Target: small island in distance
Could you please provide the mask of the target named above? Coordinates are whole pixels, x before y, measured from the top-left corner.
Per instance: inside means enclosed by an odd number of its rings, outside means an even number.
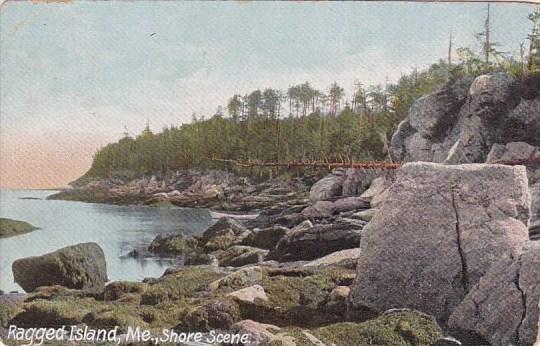
[[[29,223],[22,221],[5,218],[0,218],[0,238],[4,238],[18,235],[31,232],[38,228]]]

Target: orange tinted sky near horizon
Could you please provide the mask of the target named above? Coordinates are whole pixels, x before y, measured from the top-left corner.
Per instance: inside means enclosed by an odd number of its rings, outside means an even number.
[[[0,149],[0,189],[40,189],[66,187],[68,183],[76,179],[86,172],[91,164],[93,155],[100,146],[108,142],[105,138],[98,138],[91,136],[80,137],[63,133],[49,132],[38,137],[33,135],[23,133],[16,137],[2,134]]]

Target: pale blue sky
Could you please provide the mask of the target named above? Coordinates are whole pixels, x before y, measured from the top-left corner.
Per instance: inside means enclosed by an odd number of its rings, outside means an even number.
[[[210,115],[235,92],[245,93],[257,88],[272,87],[285,89],[289,85],[309,81],[318,88],[325,89],[335,80],[349,92],[356,79],[366,84],[383,82],[386,76],[392,81],[416,67],[422,68],[446,55],[449,31],[454,31],[455,46],[470,46],[474,44],[473,34],[482,29],[486,4],[372,2],[368,3],[291,3],[279,2],[249,3],[227,2],[161,2],[141,1],[111,2],[76,2],[69,4],[34,4],[30,2],[9,2],[2,6],[0,14],[1,63],[0,67],[2,147],[14,146],[11,141],[24,131],[26,136],[53,140],[63,132],[69,131],[65,138],[96,139],[96,147],[121,136],[125,124],[132,133],[140,131],[148,118],[155,131],[166,125],[189,121],[192,113]],[[493,37],[506,50],[515,52],[530,30],[527,16],[533,5],[517,4],[492,4]]]

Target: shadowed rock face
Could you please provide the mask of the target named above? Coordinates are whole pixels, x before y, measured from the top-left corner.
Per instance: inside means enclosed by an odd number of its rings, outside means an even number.
[[[103,251],[97,243],[84,243],[66,247],[51,253],[40,256],[23,258],[15,261],[12,266],[15,282],[19,284],[25,291],[30,292],[41,286],[45,286],[60,285],[68,288],[81,289],[90,292],[99,292],[103,291],[104,286],[107,281],[106,263]]]
[[[319,201],[323,201],[330,200],[336,197],[341,196],[343,189],[343,183],[345,179],[343,170],[336,170],[334,174],[329,175],[318,181],[312,186],[309,194],[309,198],[312,203]]]
[[[461,163],[480,163],[485,161],[488,154],[494,144],[504,144],[517,141],[524,141],[534,146],[540,146],[540,98],[526,99],[520,96],[525,93],[525,86],[520,86],[517,80],[504,73],[494,73],[477,77],[474,81],[463,79],[448,85],[436,92],[425,96],[414,102],[407,117],[400,125],[392,139],[391,154],[396,161],[408,162],[417,161],[444,162],[456,164]]]
[[[495,144],[488,155],[487,162],[492,163],[496,162],[499,160],[523,160],[533,158],[540,156],[540,148],[528,144],[524,142],[512,142],[505,145]],[[531,216],[529,222],[529,232],[531,239],[537,239],[540,235],[540,165],[530,165],[527,169],[530,190],[532,202],[531,207]]]
[[[390,152],[394,160],[403,162],[424,161],[451,164],[492,162],[498,160],[526,159],[538,155],[540,144],[540,98],[538,88],[540,77],[529,77],[521,82],[504,73],[494,73],[480,76],[473,80],[463,79],[447,85],[437,92],[425,96],[414,102],[407,117],[399,126],[393,137]],[[534,237],[540,234],[540,216],[538,210],[540,203],[540,188],[536,184],[540,184],[540,166],[529,165],[529,182],[531,186],[533,209],[530,222],[530,236]]]
[[[349,249],[357,247],[362,234],[362,227],[354,225],[345,225],[337,223],[335,224],[322,224],[311,227],[294,229],[287,233],[270,252],[267,257],[268,260],[277,260],[281,262],[300,260],[311,260],[316,259],[340,250]]]
[[[471,291],[450,317],[449,325],[459,336],[462,341],[471,344],[475,338],[487,341],[494,346],[500,346],[512,344],[523,345],[532,345],[536,339],[537,327],[539,316],[540,284],[540,243],[531,242],[522,252],[513,258],[505,258],[495,264]]]
[[[410,163],[403,166],[380,210],[366,227],[362,236],[356,279],[349,299],[353,308],[381,311],[398,307],[414,308],[432,315],[441,321],[446,321],[454,309],[494,263],[503,258],[513,258],[528,238],[527,227],[530,199],[525,168],[521,166],[483,165],[463,165],[451,166],[429,163]]]
[[[540,181],[535,184],[531,186],[531,191],[532,201],[531,210],[530,231],[531,239],[536,239],[540,238]]]

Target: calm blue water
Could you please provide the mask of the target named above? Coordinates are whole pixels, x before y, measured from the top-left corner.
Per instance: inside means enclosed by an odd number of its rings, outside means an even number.
[[[163,209],[141,206],[119,206],[67,201],[44,200],[48,196],[56,191],[24,190],[0,190],[0,216],[29,222],[40,229],[33,232],[13,237],[0,239],[0,289],[6,291],[17,290],[22,291],[20,287],[14,283],[11,268],[13,261],[19,258],[44,254],[66,246],[84,242],[97,242],[103,249],[106,257],[109,280],[141,280],[145,277],[159,277],[170,264],[172,260],[123,258],[123,256],[134,248],[148,245],[155,236],[162,233],[175,233],[194,234],[206,229],[212,222],[209,212],[205,210],[193,209]],[[40,200],[24,199],[20,197],[34,197]]]

